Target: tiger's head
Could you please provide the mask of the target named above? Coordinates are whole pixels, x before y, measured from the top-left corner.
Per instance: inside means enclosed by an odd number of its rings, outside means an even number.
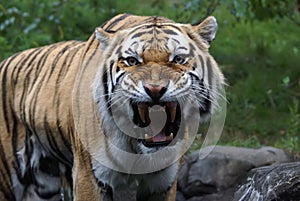
[[[114,122],[114,126],[130,137],[134,148],[133,152],[142,153],[149,153],[175,143],[185,137],[180,135],[180,130],[190,118],[194,118],[196,113],[199,117],[198,121],[204,121],[213,112],[217,105],[217,101],[223,84],[223,76],[215,61],[209,53],[210,42],[215,38],[217,24],[214,17],[209,17],[199,24],[194,26],[187,24],[180,24],[161,17],[151,17],[137,25],[133,25],[115,32],[108,32],[101,28],[97,28],[95,33],[103,52],[101,62],[102,69],[95,84],[94,96],[98,105],[99,114],[103,116],[103,121],[110,125]],[[107,126],[107,134],[113,130],[112,126]]]

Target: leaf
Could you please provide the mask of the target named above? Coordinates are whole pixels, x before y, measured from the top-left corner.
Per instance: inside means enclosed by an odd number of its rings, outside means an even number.
[[[283,78],[282,81],[284,85],[284,86],[288,86],[290,83],[290,78],[291,77],[287,76]]]

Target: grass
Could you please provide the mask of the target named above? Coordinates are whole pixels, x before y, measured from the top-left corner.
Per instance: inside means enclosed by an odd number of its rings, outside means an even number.
[[[272,20],[262,22],[256,21],[235,23],[229,16],[225,21],[221,21],[218,36],[213,45],[212,53],[221,65],[229,86],[227,89],[227,97],[229,102],[225,127],[220,143],[241,146],[247,146],[254,147],[266,145],[270,146],[274,146],[292,151],[300,152],[299,145],[300,126],[298,118],[300,111],[298,106],[295,106],[300,97],[300,42],[298,39],[298,33],[300,33],[300,27],[293,23],[287,19],[282,19],[276,22]],[[224,13],[215,13],[220,19],[224,19]]]

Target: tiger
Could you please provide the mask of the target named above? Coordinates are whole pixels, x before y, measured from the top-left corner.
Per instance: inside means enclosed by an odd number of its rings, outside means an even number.
[[[214,40],[218,26],[215,18],[211,15],[195,25],[178,23],[165,17],[155,16],[139,16],[128,14],[119,14],[98,27],[87,41],[66,41],[22,51],[11,56],[0,63],[0,80],[1,84],[0,115],[0,201],[39,200],[64,200],[143,201],[160,200],[175,201],[177,186],[177,173],[192,129],[187,129],[189,120],[196,120],[197,124],[206,121],[217,108],[217,102],[224,87],[224,77],[217,63],[209,52],[210,44]]]

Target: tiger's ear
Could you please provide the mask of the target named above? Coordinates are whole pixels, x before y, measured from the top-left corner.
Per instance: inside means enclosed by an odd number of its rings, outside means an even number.
[[[199,24],[195,26],[192,27],[194,27],[194,31],[196,31],[204,41],[206,43],[209,45],[210,45],[211,41],[213,41],[215,37],[218,26],[215,17],[211,16],[209,16]]]
[[[112,34],[109,33],[102,29],[103,28],[98,27],[97,29],[96,27],[95,34],[97,39],[100,43],[103,50],[104,49],[109,45],[112,35],[111,37]]]

